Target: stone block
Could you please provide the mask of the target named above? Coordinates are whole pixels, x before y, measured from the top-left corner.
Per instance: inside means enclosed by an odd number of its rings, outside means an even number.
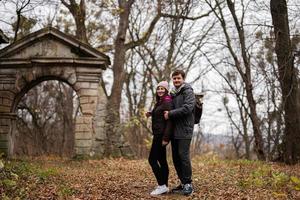
[[[82,118],[85,118],[81,116],[77,116],[76,119],[76,123],[75,121],[76,125],[83,124],[84,123],[84,119]]]
[[[12,100],[5,98],[3,98],[2,101],[2,105],[7,106],[9,106],[9,108],[12,104]]]
[[[97,99],[99,99],[95,96],[91,97],[87,97],[89,98],[89,102],[92,103],[97,103]]]
[[[3,84],[3,89],[6,90],[13,90],[14,88],[14,84]]]
[[[57,67],[53,67],[53,65],[50,69],[50,75],[59,76],[63,76],[63,72],[64,72],[63,68],[59,67],[55,66]]]
[[[93,116],[95,112],[95,110],[82,110],[82,113],[85,115],[92,115]]]
[[[97,121],[96,124],[97,127],[104,127],[105,125],[105,121],[103,120],[99,121]]]
[[[85,96],[83,96],[79,98],[80,104],[84,104],[89,103],[89,97]]]
[[[103,110],[105,113],[106,109],[106,104],[102,104],[101,102],[98,102],[97,107],[97,114],[99,112],[100,114]]]
[[[75,140],[91,140],[92,138],[92,132],[75,132]]]
[[[92,132],[92,127],[91,126],[93,125],[89,124],[76,124],[75,127],[75,132]]]
[[[88,74],[77,74],[77,81],[80,82],[90,82],[99,83],[100,77],[100,73],[97,77],[97,74],[92,74],[94,75]]]
[[[76,124],[91,124],[92,122],[92,117],[90,116],[78,116],[76,119]]]
[[[65,77],[63,78],[68,79],[71,75],[76,74],[75,69],[73,67],[69,66],[65,66],[63,72],[62,77]]]
[[[89,73],[97,74],[99,73],[100,75],[102,70],[99,68],[94,68],[80,67],[76,67],[76,72],[79,73]]]
[[[17,69],[13,68],[1,68],[0,70],[0,74],[15,74]]]
[[[0,135],[3,134],[8,134],[9,132],[9,126],[0,126]]]
[[[5,116],[0,116],[0,125],[3,126],[9,126],[10,124],[10,118],[6,118]]]
[[[94,141],[93,148],[93,152],[94,150],[95,154],[99,156],[100,154],[100,156],[104,154],[105,148],[105,142],[103,141]]]
[[[105,130],[98,130],[96,131],[95,140],[98,141],[103,141],[107,139],[107,137],[104,131]]]
[[[92,125],[92,119],[93,121],[92,117],[88,116],[86,116],[82,119],[84,119],[84,123],[87,124]]]
[[[0,91],[0,96],[8,99],[13,100],[15,95],[13,92],[9,91]]]
[[[98,83],[90,83],[90,88],[93,89],[98,89],[99,85]]]
[[[98,90],[94,89],[83,89],[81,88],[78,93],[79,93],[80,98],[82,96],[97,96],[98,94]]]
[[[2,112],[6,113],[10,112],[10,108],[11,110],[10,106],[6,106],[0,105],[0,112]]]
[[[8,147],[8,141],[0,141],[0,149],[7,149]]]
[[[9,118],[10,116],[9,115],[5,116],[6,115],[0,115],[0,125],[3,126],[9,126],[11,122],[11,119],[13,118]],[[12,115],[11,117],[13,117]]]
[[[90,149],[90,147],[76,147],[75,145],[75,151],[76,155],[89,155]]]
[[[96,105],[94,104],[88,103],[90,104],[82,104],[81,107],[83,113],[85,110],[96,110]]]
[[[89,89],[90,87],[90,83],[88,82],[79,82],[80,88]]]
[[[8,141],[8,134],[1,134],[0,132],[0,141]]]
[[[92,147],[92,140],[87,140],[79,139],[81,140],[77,139],[79,140],[75,140],[75,147],[82,147],[87,148],[90,147],[88,148]]]

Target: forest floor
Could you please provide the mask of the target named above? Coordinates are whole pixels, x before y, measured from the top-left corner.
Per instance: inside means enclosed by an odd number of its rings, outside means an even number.
[[[215,156],[211,155],[209,156],[196,157],[192,160],[193,170],[193,183],[195,191],[191,196],[187,197],[179,195],[168,194],[158,197],[151,197],[149,194],[156,185],[156,183],[147,160],[108,159],[96,160],[74,160],[50,157],[45,157],[32,159],[12,160],[0,160],[0,199],[101,199],[171,199],[284,199],[300,199],[300,165],[288,166],[282,164],[242,160],[221,160]],[[170,160],[170,177],[169,184],[171,188],[178,184],[174,168]]]

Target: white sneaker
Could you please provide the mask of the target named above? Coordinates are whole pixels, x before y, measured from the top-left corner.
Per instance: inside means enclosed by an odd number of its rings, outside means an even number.
[[[159,195],[169,192],[169,188],[165,185],[160,185],[156,187],[156,189],[151,192],[150,195],[154,195],[152,196],[156,195]]]

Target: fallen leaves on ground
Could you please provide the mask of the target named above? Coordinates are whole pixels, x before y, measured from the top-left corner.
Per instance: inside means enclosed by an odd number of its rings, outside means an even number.
[[[191,196],[187,197],[180,195],[168,194],[157,197],[152,197],[148,194],[156,187],[156,181],[147,160],[129,160],[121,158],[117,159],[87,160],[73,160],[57,158],[38,158],[26,160],[5,161],[5,168],[0,171],[1,178],[7,181],[0,181],[0,192],[2,199],[71,199],[75,200],[102,199],[181,199],[286,199],[300,199],[300,165],[290,166],[282,164],[261,162],[257,161],[237,160],[233,161],[227,160],[221,160],[214,156],[207,157],[203,156],[194,158],[192,162],[193,166],[193,183],[195,191]],[[171,188],[177,186],[178,182],[174,168],[170,160],[170,176],[169,185]]]

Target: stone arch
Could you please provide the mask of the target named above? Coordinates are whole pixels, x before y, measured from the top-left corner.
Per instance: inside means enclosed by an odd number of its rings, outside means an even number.
[[[0,151],[12,155],[13,140],[12,133],[14,129],[16,116],[15,111],[18,102],[25,93],[31,88],[43,81],[50,80],[57,80],[65,82],[71,86],[76,92],[79,98],[82,115],[76,118],[75,133],[75,153],[78,155],[96,155],[101,156],[105,139],[103,129],[97,122],[101,122],[105,115],[106,98],[99,85],[102,71],[110,64],[109,58],[102,53],[53,28],[46,28],[31,34],[1,50],[0,51]]]
[[[11,112],[14,113],[16,112],[16,107],[24,95],[30,90],[39,84],[45,81],[55,80],[63,82],[67,84],[77,93],[78,91],[75,90],[74,86],[70,84],[70,82],[66,79],[62,79],[62,77],[54,76],[42,76],[26,84],[23,83],[22,85],[16,85],[16,88],[17,90],[14,97],[14,100],[12,101]],[[18,81],[19,80],[16,80],[16,84]]]

